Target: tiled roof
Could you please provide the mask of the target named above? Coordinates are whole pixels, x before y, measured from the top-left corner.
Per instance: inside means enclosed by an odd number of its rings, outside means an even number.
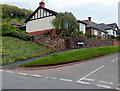
[[[88,24],[80,20],[76,21],[79,23],[81,23],[86,25]]]
[[[112,24],[107,24],[107,26],[109,26],[113,28],[113,29],[118,28],[117,24],[115,23],[110,23]]]
[[[111,29],[115,31],[118,31],[114,29],[117,27],[115,27],[109,26],[113,24],[107,25],[109,24],[100,23],[102,24],[99,24],[101,28],[105,29],[106,30],[110,30]],[[118,24],[114,23],[115,24],[117,24],[115,26]]]
[[[106,30],[107,26],[102,24],[98,24],[94,22],[92,22],[88,20],[83,20],[83,22],[87,24],[87,28],[92,28],[106,33],[108,32]],[[103,29],[103,27],[104,27],[104,28]]]
[[[105,25],[107,24],[102,23],[100,24],[98,24],[100,28],[105,30],[114,29],[112,27]]]

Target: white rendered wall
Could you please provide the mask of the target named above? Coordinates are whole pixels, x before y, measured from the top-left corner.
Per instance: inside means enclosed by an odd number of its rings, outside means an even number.
[[[81,23],[79,23],[79,27],[80,29],[78,30],[82,31],[85,35],[86,31],[86,25]]]
[[[107,30],[107,31],[109,35],[113,35],[113,30]]]
[[[98,36],[96,35],[98,35],[98,31],[96,30],[94,30],[94,35]]]
[[[109,35],[114,35],[116,38],[117,35],[115,31],[114,30],[114,34],[113,34],[113,30],[107,30],[107,31]]]
[[[51,23],[52,20],[55,19],[55,16],[52,16],[44,18],[31,21],[27,22],[26,27],[26,32],[29,32],[27,33],[32,32],[33,32],[45,30],[52,29],[54,28]]]
[[[114,36],[117,37],[117,34],[115,30],[114,32]]]
[[[101,32],[101,34],[103,37],[105,33],[103,32]]]

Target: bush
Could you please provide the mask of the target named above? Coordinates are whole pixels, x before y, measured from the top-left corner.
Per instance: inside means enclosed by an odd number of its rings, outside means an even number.
[[[14,37],[27,41],[33,41],[34,40],[34,36],[25,34],[26,33],[15,32],[10,35],[10,36]]]
[[[87,35],[82,32],[84,31],[76,31],[75,34],[81,36],[82,37],[86,37],[87,39]]]
[[[80,34],[81,37],[83,37],[87,38],[87,35],[83,34]]]
[[[112,37],[110,38],[115,39],[115,36],[113,35],[110,36]]]
[[[120,40],[120,36],[119,34],[116,38],[119,42]]]
[[[21,31],[16,27],[12,25],[7,24],[4,24],[0,25],[0,26],[2,29],[2,33],[1,31],[0,35],[5,36],[9,35],[10,34],[16,32],[14,31],[19,32]]]
[[[35,39],[34,38],[34,36],[30,35],[29,35],[21,31],[16,27],[12,25],[6,24],[2,24],[0,27],[2,27],[2,33],[0,33],[0,35],[5,36],[15,37],[21,39],[26,40],[27,41]]]
[[[96,37],[100,40],[103,39],[99,36]]]
[[[92,35],[92,38],[97,38],[97,36],[96,35]]]
[[[81,31],[75,31],[76,36],[77,35],[82,34],[84,33]]]

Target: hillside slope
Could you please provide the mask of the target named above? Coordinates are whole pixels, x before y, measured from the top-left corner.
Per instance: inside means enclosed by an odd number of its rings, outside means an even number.
[[[2,37],[2,50],[1,52],[0,50],[0,55],[2,51],[2,61],[3,62],[0,62],[1,65],[1,63],[3,64],[13,63],[13,62],[22,60],[27,59],[38,56],[44,55],[49,53],[54,52],[54,50],[47,48],[34,42],[30,41],[25,41],[17,38],[11,37]]]
[[[0,12],[1,14],[0,15],[2,15],[3,23],[6,23],[13,24],[11,23],[16,24],[24,24],[24,21],[31,15],[33,11],[25,9],[22,9],[15,6],[4,4],[0,4],[1,7],[2,5],[2,12]]]

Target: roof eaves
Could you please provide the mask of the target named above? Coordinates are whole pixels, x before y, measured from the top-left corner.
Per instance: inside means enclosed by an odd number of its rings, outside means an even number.
[[[77,20],[78,23],[81,23],[86,25],[88,24],[80,20]]]

